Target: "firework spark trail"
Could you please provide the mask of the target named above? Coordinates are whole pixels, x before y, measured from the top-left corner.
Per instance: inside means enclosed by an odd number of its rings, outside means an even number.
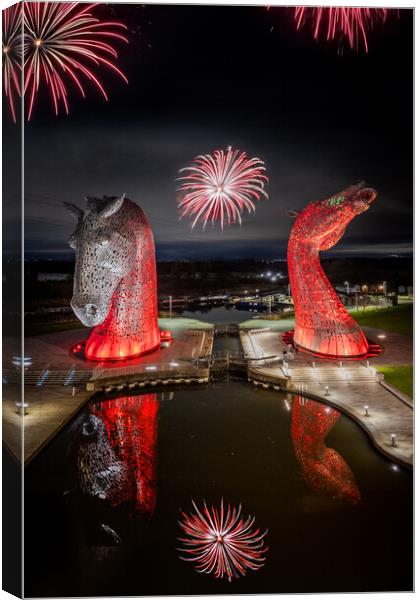
[[[195,512],[189,515],[182,513],[183,520],[179,523],[187,537],[178,538],[185,546],[178,549],[189,556],[179,556],[183,560],[196,563],[196,570],[201,573],[213,574],[214,578],[222,578],[227,577],[229,581],[242,575],[246,575],[247,570],[255,571],[261,568],[266,560],[264,554],[268,549],[263,540],[268,531],[261,533],[259,529],[253,529],[255,518],[249,516],[245,519],[241,515],[241,506],[231,509],[229,504],[226,512],[222,500],[220,506],[220,510],[213,506],[209,509],[204,501],[202,512],[193,500],[192,502]]]
[[[295,8],[295,21],[297,30],[304,26],[306,22],[309,22],[312,29],[314,39],[318,39],[324,31],[328,41],[341,37],[346,38],[349,44],[351,49],[358,50],[360,42],[362,41],[366,52],[368,52],[368,47],[367,32],[371,29],[378,23],[384,23],[388,15],[388,9],[380,8],[306,7],[301,6]]]
[[[245,209],[250,213],[255,210],[255,203],[263,196],[268,197],[263,185],[268,182],[263,161],[258,158],[248,158],[246,153],[230,148],[226,150],[217,150],[210,154],[197,156],[191,165],[180,170],[179,172],[188,174],[177,179],[184,182],[176,189],[183,194],[178,202],[181,218],[188,216],[193,217],[192,229],[200,219],[205,227],[210,219],[213,224],[219,219],[222,230],[226,221],[228,225],[237,221],[242,222],[241,213]]]
[[[102,22],[91,14],[96,5],[75,2],[65,3],[53,3],[29,2],[24,4],[24,92],[29,95],[28,108],[28,121],[31,117],[36,96],[43,81],[47,84],[53,102],[55,114],[58,114],[60,101],[64,106],[65,112],[69,113],[68,90],[68,80],[72,81],[85,98],[84,80],[89,80],[97,87],[104,97],[108,99],[104,86],[92,69],[103,65],[118,74],[127,83],[126,75],[111,61],[117,58],[117,53],[112,44],[115,40],[129,42],[119,30],[128,28],[123,24],[115,21]]]
[[[22,62],[21,45],[22,19],[22,4],[19,3],[3,10],[3,39],[2,44],[3,66],[3,82],[5,94],[8,100],[9,106],[12,116],[14,122],[16,122],[16,117],[15,102],[16,96],[22,96],[21,87]]]

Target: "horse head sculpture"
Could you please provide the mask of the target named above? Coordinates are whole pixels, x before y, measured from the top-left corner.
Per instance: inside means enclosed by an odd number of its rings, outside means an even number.
[[[330,357],[355,358],[362,358],[366,356],[369,346],[364,334],[357,324],[348,313],[329,281],[320,264],[319,252],[333,248],[342,237],[348,224],[358,215],[366,211],[376,198],[377,192],[362,181],[347,188],[341,192],[327,199],[311,203],[297,216],[289,238],[287,257],[291,290],[294,299],[295,317],[294,341],[297,346],[312,353]]]
[[[161,343],[157,319],[157,297],[155,252],[152,231],[143,210],[124,195],[120,197],[86,198],[87,206],[85,211],[71,203],[65,203],[66,208],[77,218],[77,227],[68,242],[76,254],[73,295],[71,305],[76,315],[85,326],[94,328],[87,341],[85,349],[86,358],[94,360],[115,360],[135,357],[157,349]]]

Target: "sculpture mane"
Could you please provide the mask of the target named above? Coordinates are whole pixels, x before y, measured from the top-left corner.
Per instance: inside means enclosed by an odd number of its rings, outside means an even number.
[[[85,357],[92,360],[112,360],[132,358],[155,350],[161,345],[158,324],[156,270],[153,234],[145,214],[142,209],[124,196],[119,197],[87,198],[86,212],[73,204],[65,203],[66,207],[78,219],[77,228],[68,242],[76,253],[73,295],[71,305],[76,315],[85,326],[94,328],[85,345]]]
[[[333,197],[309,204],[297,217],[289,237],[287,257],[291,291],[294,300],[295,320],[294,341],[295,345],[312,353],[335,358],[364,358],[369,350],[369,345],[363,332],[347,311],[330,283],[320,263],[319,251],[327,250],[336,245],[343,235],[348,224],[358,215],[367,210],[378,194],[362,182],[349,187]]]

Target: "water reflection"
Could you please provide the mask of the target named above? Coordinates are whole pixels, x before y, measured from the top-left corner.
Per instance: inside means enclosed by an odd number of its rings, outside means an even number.
[[[139,513],[152,515],[156,502],[156,458],[158,402],[155,393],[141,396],[127,396],[95,403],[90,406],[89,413],[81,427],[80,442],[77,453],[77,469],[80,489],[83,494],[107,501],[114,507],[124,503],[131,503]]]
[[[234,379],[199,388],[188,387],[158,395],[123,398],[97,397],[26,467],[25,494],[27,511],[26,532],[27,597],[177,595],[227,593],[282,593],[333,592],[344,589],[350,592],[412,589],[412,475],[404,469],[395,474],[390,463],[375,452],[358,425],[331,408],[309,401],[300,406],[298,398],[288,398],[290,412],[284,408],[285,394],[256,389]],[[204,498],[213,521],[213,508],[221,516],[220,498],[224,498],[224,516],[243,502],[244,508],[232,537],[244,535],[239,542],[211,525],[208,518],[192,532],[177,524],[196,525],[191,498],[205,518],[203,504]],[[205,547],[222,561],[224,552],[239,548],[253,566],[264,565],[255,572],[249,565],[237,580],[231,567],[232,585],[226,563],[206,563]],[[243,533],[248,514],[255,515],[255,522]],[[212,573],[200,576],[196,570],[214,566]],[[262,540],[257,539],[267,528],[270,532]],[[177,555],[197,560],[182,562]],[[353,507],[360,498],[359,487],[364,501]],[[315,543],[301,543],[308,537]],[[357,478],[357,486],[349,466]]]
[[[183,560],[195,563],[196,570],[200,573],[212,574],[215,578],[222,579],[226,577],[230,583],[233,578],[246,575],[248,570],[257,571],[264,565],[265,559],[264,555],[268,549],[264,542],[267,531],[263,532],[258,528],[254,528],[255,518],[250,516],[246,518],[241,516],[242,506],[232,508],[229,504],[225,507],[222,498],[219,509],[215,504],[208,507],[206,503],[200,509],[193,500],[194,513],[190,514],[182,513],[182,519],[179,524],[185,536],[178,539],[183,545],[178,549],[186,555],[179,557]]]
[[[352,471],[342,456],[336,451],[326,445],[325,439],[340,418],[341,414],[332,408],[296,395],[293,400],[291,433],[294,451],[302,470],[303,476],[308,486],[312,491],[329,496],[338,501],[354,504],[359,504],[361,497],[359,489]]]

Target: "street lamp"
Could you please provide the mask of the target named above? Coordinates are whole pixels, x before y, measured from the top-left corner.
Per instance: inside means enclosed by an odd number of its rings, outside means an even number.
[[[13,356],[11,363],[18,368],[22,368],[25,370],[32,365],[32,358],[28,356]]]
[[[27,408],[29,407],[28,403],[23,401],[18,401],[20,402],[16,402],[16,406],[17,410],[16,411],[18,415],[24,416],[28,414]]]

